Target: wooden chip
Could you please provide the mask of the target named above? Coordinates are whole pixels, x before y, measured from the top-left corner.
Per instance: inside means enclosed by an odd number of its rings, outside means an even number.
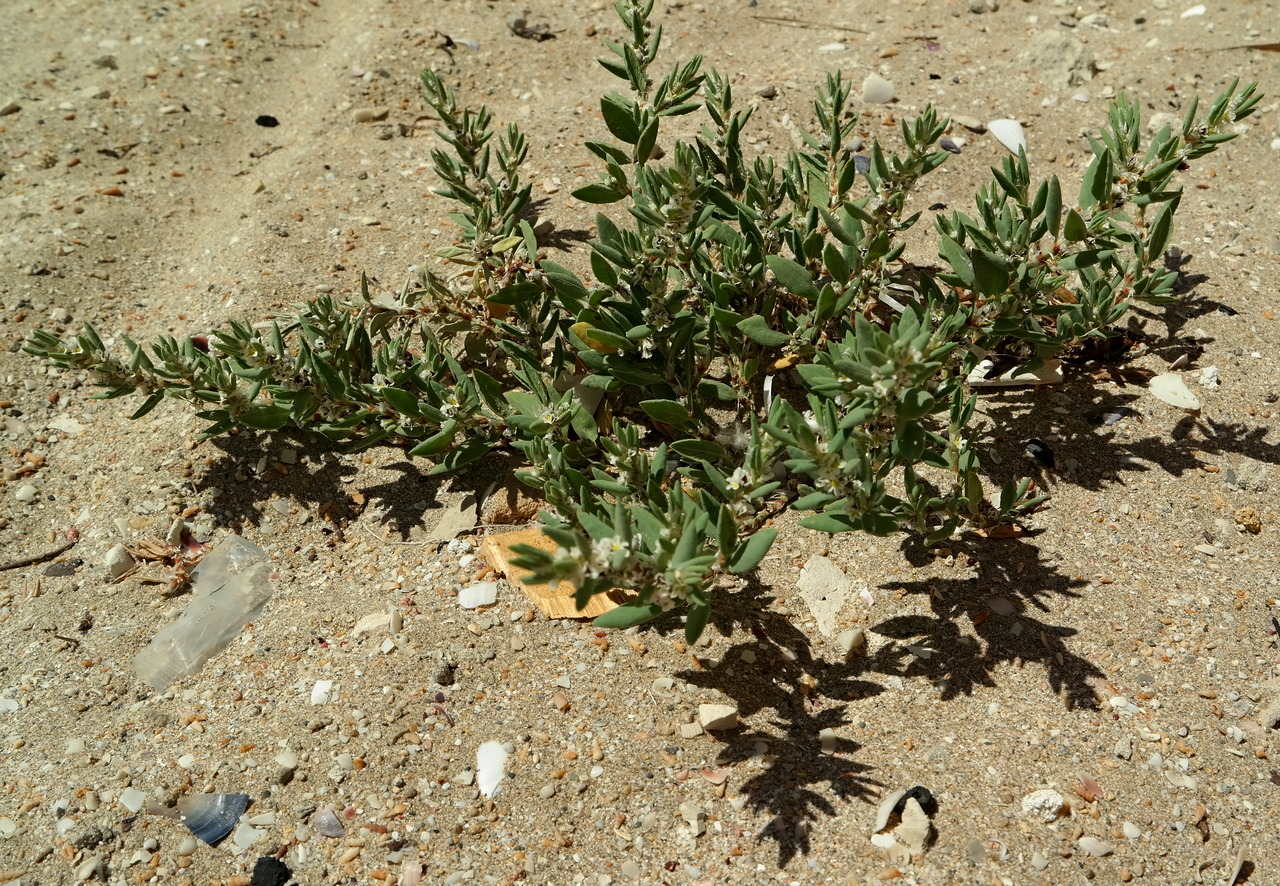
[[[615,608],[630,598],[625,592],[618,590],[594,596],[583,610],[576,609],[573,586],[563,581],[554,586],[543,584],[527,584],[522,580],[530,572],[513,565],[510,561],[517,556],[510,550],[512,546],[526,544],[550,552],[556,548],[556,543],[537,528],[531,528],[487,536],[481,546],[481,554],[494,569],[502,573],[511,585],[522,590],[546,616],[553,618],[594,618]]]

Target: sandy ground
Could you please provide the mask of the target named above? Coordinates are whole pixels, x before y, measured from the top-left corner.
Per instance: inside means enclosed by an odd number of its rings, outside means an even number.
[[[1002,421],[988,460],[998,477],[1031,472],[1021,441],[1036,435],[1055,448],[1054,498],[1024,539],[976,542],[934,559],[889,543],[787,530],[755,583],[729,593],[704,641],[691,651],[667,625],[623,636],[536,615],[520,592],[504,584],[492,610],[460,610],[455,591],[478,576],[474,533],[443,549],[425,537],[462,490],[441,488],[395,450],[338,458],[249,437],[194,444],[195,420],[175,406],[131,424],[125,404],[89,400],[81,378],[47,373],[17,349],[32,328],[150,335],[204,331],[229,316],[258,320],[322,292],[349,293],[363,271],[394,288],[448,236],[426,156],[434,141],[415,77],[427,65],[529,132],[534,190],[558,260],[583,268],[594,212],[568,195],[596,173],[581,140],[600,136],[598,41],[616,28],[605,3],[531,6],[529,21],[550,24],[556,39],[535,43],[507,31],[512,4],[433,2],[9,3],[0,32],[0,230],[4,479],[0,492],[0,561],[48,550],[75,526],[81,541],[53,563],[0,571],[0,883],[245,883],[258,856],[281,856],[300,884],[392,883],[420,863],[423,883],[946,883],[1219,882],[1280,883],[1280,738],[1263,713],[1280,695],[1280,655],[1268,628],[1277,607],[1277,289],[1280,283],[1278,55],[1228,47],[1279,40],[1275,2],[1218,2],[1185,17],[1190,0],[1083,4],[1008,1],[980,14],[968,2],[675,4],[665,8],[669,61],[700,51],[754,104],[752,149],[783,151],[809,119],[810,93],[829,69],[893,80],[897,101],[864,112],[869,135],[931,102],[948,114],[1023,121],[1037,172],[1076,180],[1107,95],[1128,88],[1150,113],[1179,111],[1239,75],[1271,94],[1234,143],[1190,172],[1177,232],[1190,302],[1146,323],[1151,345],[1136,365],[1159,371],[1185,353],[1187,379],[1206,405],[1194,421],[1117,375],[1077,376],[1048,393],[990,396],[983,409]],[[130,659],[190,598],[164,596],[168,572],[154,566],[112,585],[103,560],[111,545],[163,534],[178,513],[213,543],[235,531],[266,549],[275,595],[258,620],[198,673],[154,695],[134,678]],[[875,602],[851,594],[834,627],[868,629],[870,654],[845,663],[794,590],[800,565],[824,550]],[[165,815],[131,813],[138,791],[158,807],[201,791],[245,792],[257,830],[211,849]],[[868,840],[880,796],[920,784],[936,797],[935,842],[910,864],[888,860]],[[955,126],[965,145],[918,198],[961,205],[1003,150],[992,137]],[[1024,50],[1045,33],[1066,32],[1094,56],[1072,85]],[[508,743],[510,773],[492,801],[479,796],[472,769],[478,744]],[[691,726],[699,703],[737,703],[744,725],[713,737]],[[403,617],[401,633],[352,635],[357,619],[395,607]],[[1057,790],[1067,805],[1051,824],[1023,811],[1024,796]],[[319,836],[315,812],[335,809],[345,833]],[[387,109],[383,121],[354,122],[357,109]],[[326,703],[310,703],[318,680],[334,682]],[[1195,382],[1212,365],[1220,387]],[[291,780],[276,759],[295,755]]]

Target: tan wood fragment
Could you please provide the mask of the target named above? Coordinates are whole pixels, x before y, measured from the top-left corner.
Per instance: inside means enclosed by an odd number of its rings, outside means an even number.
[[[481,545],[481,554],[494,569],[503,574],[511,585],[523,591],[538,607],[543,614],[552,618],[593,618],[611,610],[629,599],[629,595],[619,589],[594,596],[583,610],[576,609],[573,587],[567,582],[561,581],[555,586],[544,584],[527,584],[522,580],[530,571],[514,566],[511,562],[516,556],[511,550],[512,546],[525,544],[550,552],[556,549],[556,543],[536,527],[486,536]]]

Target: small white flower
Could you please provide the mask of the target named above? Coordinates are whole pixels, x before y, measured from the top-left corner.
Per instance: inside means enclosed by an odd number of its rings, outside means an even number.
[[[747,485],[749,478],[748,472],[742,467],[737,467],[727,480],[727,487],[732,492],[736,492],[740,491]]]

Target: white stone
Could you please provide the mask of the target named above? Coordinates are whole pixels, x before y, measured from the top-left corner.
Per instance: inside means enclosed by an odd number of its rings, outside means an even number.
[[[805,564],[797,581],[797,590],[816,619],[819,630],[825,636],[833,636],[839,614],[852,591],[852,584],[835,563],[826,557],[813,555]]]
[[[846,661],[866,654],[868,647],[868,640],[865,630],[861,628],[851,628],[840,633],[836,639],[837,646]]]
[[[333,681],[325,680],[318,680],[314,685],[311,691],[310,698],[311,705],[321,705],[329,703],[332,699]]]
[[[1095,857],[1104,857],[1110,855],[1114,850],[1112,844],[1098,838],[1091,836],[1086,836],[1079,839],[1076,844],[1079,849],[1088,855]]]
[[[1141,836],[1142,832],[1139,826],[1126,820],[1121,827],[1126,838],[1130,840],[1136,840]]]
[[[123,544],[118,544],[109,549],[104,559],[104,564],[111,579],[118,579],[134,567],[134,560]]]
[[[476,750],[476,773],[477,783],[481,794],[487,798],[494,796],[505,776],[508,753],[502,743],[495,741],[488,741],[481,744]]]
[[[244,820],[240,820],[231,836],[229,843],[237,851],[243,851],[249,849],[264,836],[265,831],[254,827]]]
[[[1181,13],[1180,18],[1184,19],[1192,17],[1204,15],[1206,11],[1206,6],[1203,4],[1198,4],[1185,10]]]
[[[1018,154],[1020,150],[1026,150],[1027,144],[1025,133],[1023,127],[1017,120],[1009,119],[996,119],[988,122],[987,128],[996,139],[1013,154]]]
[[[894,98],[895,90],[893,83],[876,73],[872,72],[863,80],[861,93],[863,102],[871,104],[881,104],[889,102]]]
[[[350,635],[354,637],[369,633],[378,633],[388,628],[390,621],[390,614],[386,612],[369,614],[359,619],[352,629]]]
[[[710,731],[734,729],[739,723],[739,711],[735,705],[725,704],[700,704],[698,710],[699,723],[703,729]]]
[[[1033,815],[1048,823],[1056,820],[1064,804],[1064,800],[1061,794],[1051,789],[1041,789],[1022,797],[1021,807],[1024,814]]]
[[[36,487],[31,484],[24,484],[15,491],[14,496],[17,501],[24,503],[32,503],[36,498],[38,493]]]
[[[494,604],[496,600],[498,588],[496,582],[480,582],[461,589],[458,594],[458,605],[465,609],[471,609]]]

